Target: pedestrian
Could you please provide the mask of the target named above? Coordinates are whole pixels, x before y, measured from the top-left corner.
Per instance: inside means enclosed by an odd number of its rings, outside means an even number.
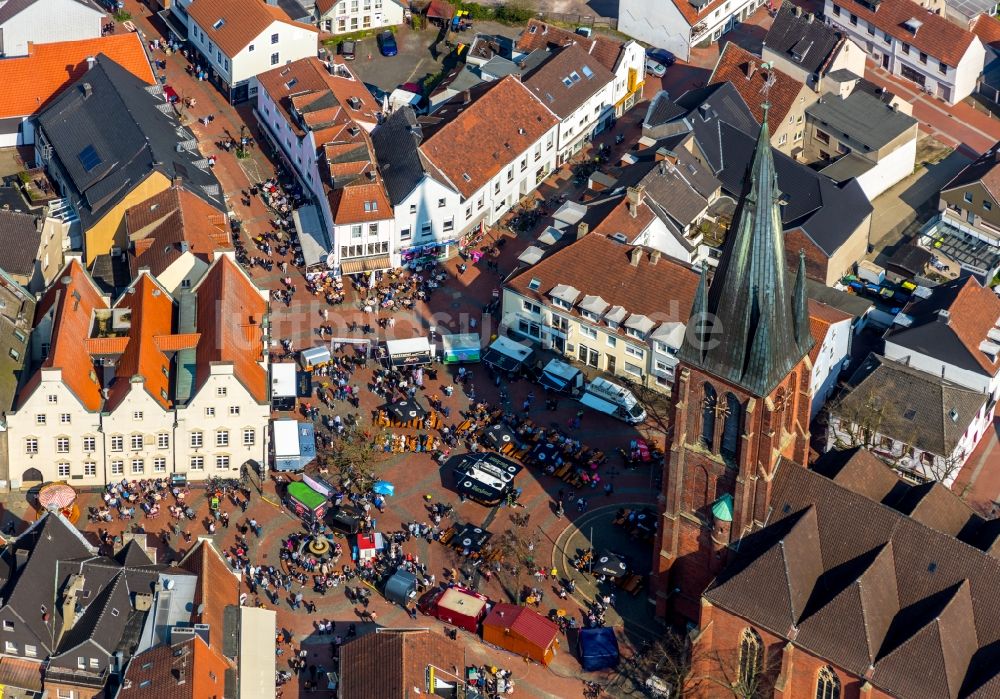
[[[294,597],[294,601],[292,607],[293,609],[297,609],[301,606],[303,599],[303,595],[300,589]]]

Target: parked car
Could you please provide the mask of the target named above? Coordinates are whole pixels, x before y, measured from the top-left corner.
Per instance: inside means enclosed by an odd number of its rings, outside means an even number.
[[[646,50],[646,56],[660,63],[666,67],[672,66],[676,62],[676,57],[669,50],[658,48],[650,48]]]
[[[666,72],[666,67],[661,63],[648,57],[645,62],[645,72],[658,78],[663,77]]]
[[[339,46],[339,52],[344,60],[354,60],[356,51],[356,41],[342,41]]]
[[[382,55],[388,57],[397,55],[398,49],[396,41],[393,34],[390,30],[385,30],[378,35],[378,42]]]

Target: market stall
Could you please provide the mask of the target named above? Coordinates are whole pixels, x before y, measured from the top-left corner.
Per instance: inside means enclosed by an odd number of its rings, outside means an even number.
[[[330,351],[326,346],[317,346],[304,349],[299,352],[299,358],[303,369],[307,371],[311,371],[317,367],[327,365],[332,359]]]
[[[533,351],[530,347],[502,336],[495,339],[482,357],[483,362],[497,370],[509,373],[513,373],[522,367],[533,355]]]
[[[566,362],[554,359],[546,364],[539,378],[539,382],[546,388],[557,392],[575,394],[582,391],[584,378],[582,372]]]
[[[549,664],[557,652],[559,631],[558,625],[529,608],[507,603],[497,603],[484,620],[482,627],[483,640],[494,645],[545,665]]]
[[[416,337],[399,340],[387,340],[385,344],[389,363],[392,367],[425,365],[431,362],[433,358],[433,350],[428,337]]]
[[[327,498],[304,483],[299,481],[293,481],[287,485],[286,496],[287,505],[300,517],[308,521],[322,518],[326,512],[328,503]]]
[[[476,333],[462,333],[460,334],[446,334],[441,336],[442,350],[442,360],[444,364],[470,362],[480,362],[481,350],[481,336]]]
[[[369,561],[374,559],[381,550],[385,547],[385,543],[381,533],[375,532],[376,533],[357,534],[353,553],[355,559],[360,566]]]
[[[489,601],[485,596],[461,586],[455,586],[445,589],[439,588],[429,595],[422,599],[418,605],[418,609],[424,614],[435,617],[439,620],[466,630],[473,634],[477,633],[480,622],[486,615],[488,611]]]
[[[457,455],[446,461],[446,468],[452,469],[456,490],[463,496],[487,506],[493,506],[505,500],[512,489],[514,480],[522,468],[519,464],[496,453],[482,452]]]
[[[416,595],[417,587],[417,580],[414,574],[400,567],[386,582],[384,592],[386,599],[401,606],[406,607]]]
[[[295,409],[297,397],[296,378],[296,365],[291,362],[275,362],[270,364],[271,376],[271,394],[272,408],[277,411],[291,411]]]
[[[331,528],[349,535],[355,535],[360,531],[362,522],[364,521],[364,511],[360,508],[352,504],[345,504],[331,510],[327,517],[327,522]]]
[[[578,639],[578,654],[583,670],[590,672],[605,669],[615,668],[618,664],[620,658],[618,642],[613,629],[608,627],[581,628]]]
[[[277,471],[300,471],[316,459],[316,444],[314,423],[308,422],[301,422],[294,419],[288,418],[272,420],[273,447],[274,453],[273,469]]]

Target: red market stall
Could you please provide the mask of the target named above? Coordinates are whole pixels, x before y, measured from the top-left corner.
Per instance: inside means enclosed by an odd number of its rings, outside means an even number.
[[[439,620],[466,630],[473,634],[478,633],[479,625],[488,612],[489,598],[466,588],[457,586],[444,589],[440,589],[421,600],[417,608],[426,615],[433,616]]]
[[[482,636],[484,641],[545,665],[549,664],[557,652],[559,629],[555,623],[531,609],[507,603],[497,603],[483,622]]]

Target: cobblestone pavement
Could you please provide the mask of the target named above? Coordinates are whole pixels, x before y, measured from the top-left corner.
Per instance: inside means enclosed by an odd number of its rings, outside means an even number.
[[[184,56],[158,53],[153,58],[166,61],[165,80],[182,98],[195,97],[189,124],[196,135],[203,155],[216,155],[215,170],[235,214],[244,224],[245,245],[252,251],[252,237],[270,229],[270,213],[257,197],[244,207],[239,192],[275,173],[275,166],[259,148],[243,161],[215,146],[225,136],[238,137],[243,126],[261,143],[251,104],[234,109],[212,85],[189,77]],[[393,331],[398,338],[427,333],[430,326],[457,332],[471,327],[474,319],[484,338],[495,332],[494,321],[482,313],[520,253],[541,230],[541,222],[534,230],[517,233],[499,229],[490,233],[487,242],[506,236],[496,272],[475,264],[459,275],[456,259],[445,264],[449,281],[408,314],[398,314]],[[379,530],[393,532],[409,521],[428,522],[425,496],[454,505],[456,521],[482,524],[496,534],[512,528],[510,507],[488,509],[471,502],[462,502],[443,485],[440,469],[428,454],[392,455],[378,466],[381,476],[395,484],[396,493],[376,522]],[[625,469],[618,451],[639,435],[662,446],[662,429],[653,423],[637,429],[587,410],[578,436],[583,442],[609,453],[609,464],[602,469],[605,481],[614,484],[613,494],[588,490],[589,509],[654,502],[659,467],[647,465],[635,471]],[[523,489],[518,512],[530,515],[521,537],[533,539],[536,561],[563,566],[556,542],[567,529],[573,545],[583,545],[582,532],[572,524],[589,513],[567,506],[565,519],[556,520],[553,498],[566,484],[528,468],[519,477],[517,485]],[[468,647],[469,663],[491,663],[513,670],[520,697],[573,697],[582,695],[581,672],[565,638],[551,668],[534,665],[471,638],[458,639]],[[210,537],[221,552],[231,549],[244,516],[229,504],[232,528],[219,527],[212,536],[207,532],[210,514],[204,491],[195,489],[190,499],[196,518],[183,524],[192,541],[171,533],[166,509],[156,518],[97,525],[82,518],[79,526],[95,534],[102,525],[112,535],[139,529],[154,536],[160,561],[178,560],[201,537]],[[349,321],[368,322],[353,296],[342,306],[332,307],[307,295],[303,278],[289,267],[298,289],[288,306],[272,301],[272,335],[278,339],[289,339],[296,350],[321,342],[315,329],[326,307],[336,334],[346,334]],[[292,610],[287,600],[278,600],[278,625],[310,651],[309,662],[333,668],[330,638],[314,631],[318,620],[335,620],[342,632],[353,621],[361,634],[374,628],[362,622],[341,589],[322,595],[305,592],[318,605],[315,614]],[[246,517],[254,517],[263,526],[259,541],[252,541],[253,563],[278,565],[281,539],[302,530],[300,522],[283,509],[274,482],[267,481],[260,494],[254,493]],[[449,548],[415,539],[403,547],[439,578],[458,563]],[[539,400],[528,416],[538,424],[566,426],[580,405],[566,398],[550,413]],[[147,40],[164,35],[165,27],[135,0],[126,0],[126,8]],[[620,151],[613,141],[618,132],[627,132],[631,143],[647,106],[644,102],[619,121],[615,131],[597,138],[594,146],[606,143]],[[372,601],[380,625],[391,627],[413,626],[405,611],[378,598]],[[575,197],[571,174],[559,171],[542,184],[537,197],[546,200],[565,192]],[[335,413],[356,412],[367,426],[372,412],[382,400],[364,391],[358,409],[337,403]],[[485,379],[485,368],[474,366],[477,399],[498,404],[498,388]],[[488,580],[478,577],[470,582],[496,601],[508,599],[499,574]],[[15,495],[6,504],[7,516],[30,520],[34,515],[24,495]],[[631,613],[648,622],[644,591],[622,608],[627,626]],[[270,273],[255,267],[250,272],[258,284],[271,289],[280,285],[278,266]],[[468,398],[460,390],[442,400],[455,417],[468,407]],[[512,405],[518,405],[535,386],[521,380],[507,387]],[[427,382],[425,394],[438,393],[455,379],[442,367],[438,383]],[[79,503],[83,512],[100,503],[99,493],[81,493]],[[554,581],[547,580],[544,587],[547,600],[558,600]],[[283,697],[296,696],[300,690],[295,679],[284,687]],[[371,371],[356,371],[353,382],[364,386]],[[580,616],[579,602],[566,601],[567,612]],[[416,623],[440,628],[439,622],[421,616]],[[599,518],[592,523],[602,536],[607,522]],[[609,681],[611,676],[596,673],[586,678]],[[207,126],[195,120],[208,115],[215,117]],[[288,652],[278,662],[284,668]],[[323,691],[307,694],[322,698]]]

